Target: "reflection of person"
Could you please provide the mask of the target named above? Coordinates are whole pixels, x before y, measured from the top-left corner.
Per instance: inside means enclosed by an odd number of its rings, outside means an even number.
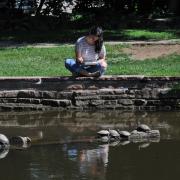
[[[101,176],[101,179],[104,179],[106,174],[106,167],[108,163],[108,162],[109,144],[105,144],[100,146],[96,149],[92,149],[84,150],[80,151],[80,154],[79,158],[80,162],[80,173],[82,174],[86,174],[90,173],[91,177],[93,176],[97,178],[97,177]]]
[[[103,32],[101,27],[92,27],[88,35],[82,37],[77,40],[75,47],[76,60],[74,59],[66,59],[65,64],[65,66],[73,75],[78,76],[88,76],[88,77],[92,76],[97,77],[103,75],[107,66],[107,64],[105,58],[106,54],[106,50],[104,45],[103,42]]]

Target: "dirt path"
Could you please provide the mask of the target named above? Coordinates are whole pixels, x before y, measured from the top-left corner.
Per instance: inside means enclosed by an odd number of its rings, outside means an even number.
[[[180,54],[180,45],[178,44],[174,45],[146,45],[144,46],[134,45],[128,48],[124,48],[123,51],[123,52],[128,54],[132,56],[133,59],[142,60],[147,59],[156,58],[160,57],[165,56],[176,53],[176,54]]]
[[[132,56],[133,59],[142,60],[146,59],[157,58],[162,56],[166,56],[175,53],[180,54],[180,39],[172,39],[172,40],[152,41],[125,41],[127,42],[121,41],[113,41],[105,42],[105,44],[111,45],[120,44],[124,45],[125,44],[130,45],[129,48],[125,48],[124,47],[123,52],[128,54]],[[8,41],[6,42],[0,41],[0,48],[9,48],[26,47],[45,48],[49,48],[58,47],[62,45],[74,46],[74,44],[68,43],[69,44],[55,43],[22,43],[18,44],[15,42]]]

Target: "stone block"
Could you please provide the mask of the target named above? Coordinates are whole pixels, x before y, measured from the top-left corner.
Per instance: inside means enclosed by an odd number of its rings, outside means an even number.
[[[76,100],[75,102],[75,106],[88,106],[89,105],[89,101]]]
[[[0,91],[0,98],[16,98],[19,91],[15,90],[13,91]]]
[[[1,98],[0,101],[0,103],[16,103],[17,101],[17,99],[15,98]]]
[[[18,98],[17,101],[17,103],[31,103],[31,99],[29,98]]]
[[[32,104],[40,104],[41,103],[41,99],[36,99],[32,98],[31,101]]]
[[[98,90],[100,88],[98,86],[94,85],[90,85],[88,88],[88,89],[93,90]]]
[[[59,100],[59,106],[62,107],[66,107],[71,105],[71,101],[69,100]]]
[[[104,104],[104,100],[90,100],[89,105],[92,106],[96,106],[103,105]]]
[[[101,89],[97,92],[101,95],[114,95],[115,94],[114,89],[113,89],[103,88],[105,89]]]
[[[59,107],[59,100],[51,99],[44,99],[40,102],[44,105],[56,107]]]
[[[93,96],[77,96],[73,98],[76,100],[90,100],[99,99],[101,98],[97,95]]]
[[[99,92],[99,90],[75,90],[77,91],[73,91],[73,96],[93,96],[98,94]]]
[[[148,99],[151,98],[151,93],[152,89],[150,88],[146,88],[142,89],[142,98]]]
[[[129,106],[127,105],[132,105],[133,103],[134,102],[130,99],[122,99],[118,100],[118,103],[122,105]]]
[[[120,94],[124,94],[128,92],[128,88],[120,88],[112,90],[115,92],[113,93],[119,95]]]
[[[142,97],[142,91],[138,89],[139,90],[134,90],[134,94],[136,99],[141,99]]]
[[[135,94],[125,94],[121,96],[123,97],[121,98],[125,98],[134,99],[135,98]]]
[[[107,105],[116,106],[117,104],[117,100],[105,100],[104,103],[105,107]]]
[[[67,90],[77,90],[84,89],[84,86],[81,84],[71,84],[73,85],[68,85],[67,88]]]
[[[124,97],[124,95],[100,95],[100,99],[107,100],[116,100],[120,99]],[[127,96],[126,95],[126,97],[127,97]]]
[[[153,88],[151,91],[151,98],[154,99],[158,99],[159,97],[159,89],[157,88]]]
[[[63,91],[61,92],[62,91],[56,93],[56,98],[59,99],[71,99],[73,96],[73,92],[72,91],[68,92],[70,91]]]
[[[160,100],[148,100],[147,102],[147,106],[160,106],[161,102]]]
[[[56,91],[42,91],[41,93],[41,97],[44,99],[55,99],[57,95]]]
[[[143,106],[147,104],[147,100],[143,99],[135,99],[134,101],[134,105],[137,106]]]
[[[17,98],[35,98],[40,96],[39,92],[38,91],[26,90],[20,90],[17,95]]]

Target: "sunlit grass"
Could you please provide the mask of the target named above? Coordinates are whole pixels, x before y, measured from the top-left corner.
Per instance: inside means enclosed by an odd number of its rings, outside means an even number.
[[[173,39],[177,38],[177,37],[174,32],[170,31],[158,31],[142,30],[125,30],[124,29],[123,34],[131,39],[151,39],[158,40]]]
[[[23,47],[25,48],[4,49],[0,49],[0,76],[57,76],[70,75],[70,73],[66,70],[64,66],[64,62],[65,58],[74,58],[74,47],[70,46],[60,46],[55,48],[29,48]],[[150,59],[142,61],[134,60],[129,56],[122,52],[122,45],[106,45],[107,49],[107,54],[108,68],[106,74],[109,75],[140,75],[163,76],[180,76],[180,55],[171,55],[166,57],[162,57],[157,59]]]

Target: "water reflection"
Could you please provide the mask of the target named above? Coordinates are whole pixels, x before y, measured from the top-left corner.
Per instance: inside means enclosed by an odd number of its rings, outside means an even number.
[[[109,180],[123,179],[126,180],[141,180],[164,179],[162,180],[177,179],[180,175],[179,167],[180,161],[180,121],[179,123],[180,112],[164,112],[138,113],[114,111],[106,112],[82,112],[70,111],[68,112],[22,112],[0,113],[0,132],[10,137],[15,136],[29,136],[32,140],[32,147],[23,149],[11,148],[5,151],[0,151],[0,169],[1,167],[0,179],[27,180],[47,180],[51,179],[66,180],[86,179]],[[101,129],[112,128],[132,131],[139,122],[148,124],[153,129],[159,129],[161,133],[161,139],[138,142],[122,141],[117,141],[106,143],[95,141],[96,132]]]
[[[87,179],[95,179],[99,180],[114,179],[112,180],[121,179],[127,180],[130,179],[141,180],[145,179],[150,180],[151,178],[156,179],[162,178],[166,179],[171,178],[169,174],[174,173],[171,177],[178,177],[180,173],[176,170],[179,166],[180,160],[180,156],[179,152],[180,148],[180,143],[174,142],[171,143],[164,141],[160,143],[151,143],[151,145],[143,144],[140,148],[140,144],[130,143],[126,142],[122,144],[115,145],[109,144],[81,143],[75,143],[56,145],[37,146],[24,151],[11,150],[6,158],[2,161],[0,161],[0,167],[2,171],[0,177],[4,177],[3,179],[23,180],[30,179],[34,180],[55,179],[66,179],[70,180]],[[15,170],[10,164],[16,165]],[[171,166],[173,162],[173,169]],[[9,171],[14,174],[8,173]],[[166,178],[164,174],[169,178]],[[139,175],[140,172],[142,176]],[[148,177],[146,177],[148,173]]]
[[[141,112],[132,112],[110,111],[100,111],[96,112],[86,111],[81,112],[77,111],[63,111],[57,112],[52,111],[48,112],[16,112],[0,113],[0,132],[10,136],[18,135],[25,136],[29,136],[36,141],[40,141],[41,143],[44,138],[44,142],[64,140],[74,140],[74,137],[80,139],[84,136],[92,136],[100,129],[104,129],[111,128],[109,129],[131,130],[135,129],[138,123],[144,123],[148,125],[153,129],[160,129],[161,133],[161,138],[165,139],[178,138],[180,137],[180,128],[179,124],[180,112]]]
[[[9,148],[1,148],[0,151],[0,159],[2,159],[6,157],[9,151]]]

